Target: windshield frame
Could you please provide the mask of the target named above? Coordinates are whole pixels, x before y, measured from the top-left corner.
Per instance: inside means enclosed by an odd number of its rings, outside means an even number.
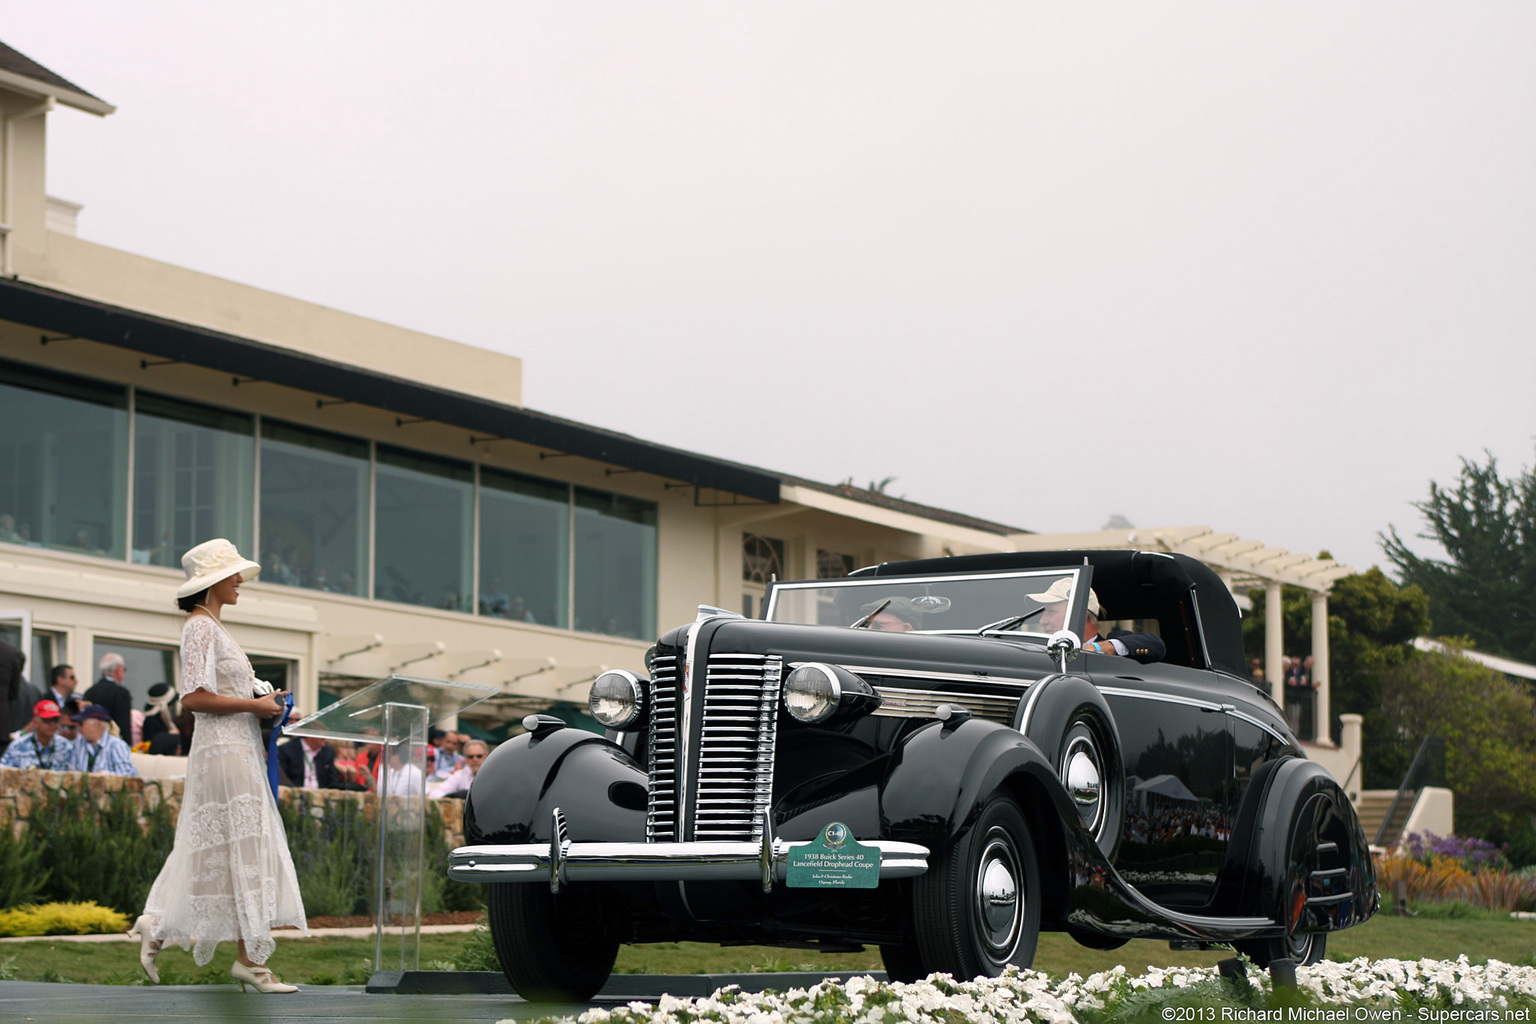
[[[954,573],[933,573],[917,575],[858,575],[829,579],[771,582],[762,604],[762,620],[801,625],[824,625],[828,628],[847,629],[848,625],[795,622],[791,620],[777,620],[773,617],[780,607],[780,597],[799,591],[862,589],[875,588],[871,595],[878,598],[881,587],[888,591],[898,586],[944,584],[962,584],[968,581],[1072,577],[1073,583],[1063,628],[1070,629],[1081,641],[1086,622],[1092,567],[1086,564],[1052,567]],[[984,622],[962,628],[926,628],[910,630],[908,635],[979,635],[980,628],[991,623]],[[1050,634],[1033,629],[1015,627],[1007,630],[987,630],[985,635],[1014,637],[1045,641]],[[1000,613],[993,621],[1003,620],[1005,613]]]

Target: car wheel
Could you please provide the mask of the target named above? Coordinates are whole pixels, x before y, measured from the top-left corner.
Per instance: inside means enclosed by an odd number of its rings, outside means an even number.
[[[1294,933],[1282,937],[1232,943],[1236,951],[1245,955],[1261,968],[1266,968],[1276,959],[1287,958],[1302,966],[1314,964],[1323,959],[1326,949],[1327,933]]]
[[[594,925],[602,919],[593,894],[573,887],[553,895],[545,883],[495,883],[488,887],[488,921],[497,957],[511,986],[529,1002],[585,1002],[598,992],[611,974],[618,950],[618,941],[604,938]]]
[[[1009,795],[995,794],[982,807],[972,827],[953,845],[933,858],[928,871],[914,880],[913,913],[918,948],[924,973],[945,971],[959,980],[998,975],[1011,964],[1026,969],[1033,961],[1040,924],[1040,880],[1032,837],[1020,807]]]
[[[888,980],[895,982],[914,982],[926,978],[929,972],[924,970],[922,956],[914,939],[909,938],[898,944],[883,944],[879,947]]]

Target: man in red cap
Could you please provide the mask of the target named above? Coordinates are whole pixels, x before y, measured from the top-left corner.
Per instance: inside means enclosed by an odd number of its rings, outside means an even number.
[[[31,727],[27,733],[10,744],[0,762],[0,767],[39,768],[47,770],[69,770],[72,753],[72,742],[57,734],[60,717],[59,707],[54,701],[44,699],[34,706]]]

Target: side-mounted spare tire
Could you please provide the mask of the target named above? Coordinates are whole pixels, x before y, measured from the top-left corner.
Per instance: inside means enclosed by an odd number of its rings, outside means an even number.
[[[1080,676],[1052,675],[1033,683],[1020,700],[1012,726],[1032,740],[1055,768],[1085,827],[1106,858],[1112,860],[1122,836],[1126,802],[1125,774],[1118,730],[1107,702],[1092,681]]]

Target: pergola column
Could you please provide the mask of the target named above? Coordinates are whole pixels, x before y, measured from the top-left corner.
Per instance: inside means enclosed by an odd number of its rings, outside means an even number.
[[[1315,741],[1321,743],[1331,743],[1331,729],[1328,621],[1328,599],[1326,594],[1314,594],[1312,602],[1312,678],[1316,687],[1314,701]]]
[[[1281,596],[1281,583],[1277,581],[1268,581],[1265,588],[1265,673],[1271,694],[1278,705],[1284,706],[1284,682],[1281,664],[1283,639],[1283,616]]]

